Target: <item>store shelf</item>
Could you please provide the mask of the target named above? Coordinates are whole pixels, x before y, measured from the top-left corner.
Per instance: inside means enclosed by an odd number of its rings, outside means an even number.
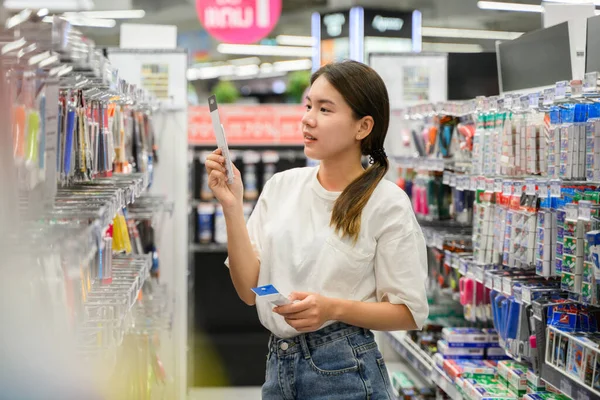
[[[472,229],[472,224],[465,224],[457,222],[453,220],[429,220],[422,217],[417,217],[417,221],[421,227],[433,228],[446,229]]]
[[[582,400],[591,400],[600,398],[600,393],[582,385],[582,384],[574,380],[563,372],[556,369],[551,364],[544,364],[542,368],[542,372],[541,376],[544,381],[560,390],[563,393],[573,399]]]
[[[462,396],[457,389],[455,385],[445,373],[438,367],[434,364],[432,367],[431,378],[432,382],[434,383],[442,390],[453,400],[463,400]]]
[[[405,359],[409,364],[412,367],[421,374],[423,380],[430,382],[431,378],[430,377],[433,365],[433,359],[415,344],[409,336],[404,332],[386,332],[386,337],[395,351]]]
[[[227,253],[227,245],[225,244],[209,243],[211,244],[200,244],[194,243],[189,246],[189,251],[196,253]]]

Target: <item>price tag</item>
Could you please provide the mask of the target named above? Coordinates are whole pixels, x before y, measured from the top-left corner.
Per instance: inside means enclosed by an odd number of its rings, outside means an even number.
[[[580,201],[579,202],[579,219],[589,221],[591,218],[591,202],[589,201],[582,200]]]
[[[521,196],[523,192],[523,182],[519,181],[514,181],[513,184],[513,188],[512,190],[513,196],[521,197]]]
[[[494,192],[497,193],[502,193],[503,191],[503,182],[501,178],[496,178],[494,182]]]
[[[548,181],[543,179],[541,179],[537,181],[538,190],[537,191],[539,197],[542,198],[547,198],[548,196]]]
[[[456,187],[457,183],[457,179],[456,174],[452,173],[450,173],[450,183],[449,183],[451,187]]]
[[[494,179],[492,178],[489,178],[485,179],[485,190],[486,192],[493,193],[494,191]]]
[[[574,98],[582,97],[583,91],[583,82],[580,80],[574,80],[570,82],[571,90],[571,97]]]
[[[460,263],[459,268],[459,272],[463,275],[467,275],[467,274],[469,270],[469,265],[467,261],[466,260],[462,260]]]
[[[504,105],[507,110],[511,110],[513,107],[513,98],[511,95],[507,95],[504,99]]]
[[[531,178],[527,178],[525,181],[526,188],[525,193],[528,195],[535,195],[536,193],[536,186],[535,179]]]
[[[485,96],[478,96],[475,98],[476,104],[475,108],[476,110],[477,111],[483,111],[484,109]]]
[[[443,179],[442,183],[445,185],[449,185],[450,183],[450,173],[448,171],[444,171],[443,174]]]
[[[550,197],[559,198],[561,197],[561,182],[558,180],[551,180],[550,183]]]
[[[555,92],[555,99],[557,100],[561,100],[566,98],[566,90],[568,85],[568,81],[561,81],[556,83]]]
[[[529,96],[527,95],[525,95],[520,97],[520,108],[525,110],[529,108]]]
[[[589,72],[591,73],[586,73],[584,77],[583,89],[584,93],[592,93],[597,92],[598,72]]]
[[[493,96],[488,99],[489,107],[489,109],[490,111],[494,111],[498,110],[498,96]]]
[[[553,88],[549,88],[544,90],[543,99],[543,105],[544,105],[548,106],[553,104],[554,103],[555,95],[555,89]]]
[[[506,109],[505,100],[504,98],[498,98],[497,103],[497,107],[498,111],[504,111]]]
[[[510,196],[512,193],[512,182],[510,181],[505,180],[504,182],[503,180],[503,187],[502,192],[504,196]]]
[[[493,279],[493,290],[500,291],[502,291],[502,276],[494,276]]]
[[[494,276],[488,271],[486,271],[485,274],[484,279],[485,283],[485,287],[491,290],[493,290]]]
[[[536,109],[538,106],[540,94],[538,93],[532,93],[530,94],[529,95],[529,109]]]
[[[478,178],[478,182],[477,187],[478,185],[478,190],[486,190],[486,178],[482,176],[481,176],[479,177]]]
[[[571,208],[568,204],[566,210],[566,219],[569,220],[576,221],[578,218],[578,209],[576,205],[573,205]]]
[[[478,177],[473,175],[469,177],[470,181],[469,190],[472,191],[477,191],[478,189]]]

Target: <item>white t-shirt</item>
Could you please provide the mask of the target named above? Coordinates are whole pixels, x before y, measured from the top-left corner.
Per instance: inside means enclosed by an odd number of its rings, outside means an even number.
[[[410,310],[419,330],[429,314],[425,286],[427,275],[427,259],[424,237],[413,212],[409,198],[399,187],[385,179],[379,183],[362,212],[360,236],[355,246],[349,238],[342,238],[333,231],[330,222],[333,205],[340,193],[324,190],[317,178],[318,167],[298,168],[275,174],[267,183],[247,224],[250,238],[260,262],[258,286],[272,284],[283,294],[287,296],[293,291],[312,292],[329,297],[366,302],[378,302],[386,300],[394,304],[405,304]],[[300,333],[287,324],[283,317],[273,312],[269,303],[257,297],[257,311],[262,324],[276,336],[284,339],[296,336]],[[323,326],[336,322],[331,320]]]

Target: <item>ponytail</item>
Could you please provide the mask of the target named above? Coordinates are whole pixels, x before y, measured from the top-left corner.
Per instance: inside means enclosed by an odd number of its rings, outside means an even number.
[[[336,233],[344,237],[348,237],[355,243],[357,242],[361,228],[361,220],[362,212],[370,197],[381,180],[383,179],[389,168],[389,164],[385,155],[375,159],[373,163],[365,170],[363,174],[348,185],[335,202],[331,218],[330,225],[334,227]]]

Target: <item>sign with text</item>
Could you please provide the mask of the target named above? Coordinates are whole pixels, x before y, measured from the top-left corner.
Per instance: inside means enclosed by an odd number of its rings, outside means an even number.
[[[403,38],[412,39],[412,12],[401,12],[389,10],[382,10],[366,8],[364,10],[364,36],[386,37],[395,38]]]
[[[303,136],[301,130],[301,121],[306,109],[300,105],[219,105],[219,111],[221,122],[224,128],[226,137],[229,145],[303,145]],[[204,106],[188,107],[188,145],[217,145],[208,108]]]
[[[264,38],[273,30],[280,16],[282,7],[282,0],[196,0],[196,7],[199,18],[207,32],[215,38],[223,42],[239,44],[247,44],[254,43]]]

